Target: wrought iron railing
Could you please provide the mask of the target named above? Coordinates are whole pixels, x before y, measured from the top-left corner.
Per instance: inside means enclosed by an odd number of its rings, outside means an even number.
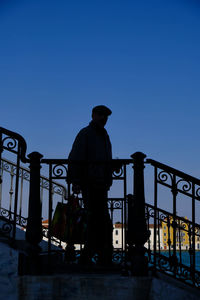
[[[9,216],[9,223],[4,223],[2,229],[4,231],[8,233],[12,231],[12,237],[14,240],[16,233],[16,225],[19,220],[17,212],[18,208],[19,199],[20,195],[19,196],[20,176],[20,166],[21,162],[25,163],[27,162],[26,153],[26,147],[27,149],[26,143],[22,136],[18,134],[1,127],[0,128],[0,186],[1,184],[0,190],[2,196],[2,181],[3,171],[5,171],[5,167],[3,170],[2,155],[3,151],[7,151],[12,157],[15,162],[15,168],[13,165],[11,168],[11,182],[12,188],[10,191],[10,200],[8,212]],[[1,212],[6,218],[6,209]],[[13,196],[13,207],[11,204]]]
[[[113,224],[117,221],[121,224],[121,246],[114,248],[113,261],[125,262],[127,270],[134,275],[146,275],[149,267],[166,273],[200,288],[200,229],[198,212],[200,207],[200,180],[161,163],[150,159],[144,160],[146,156],[142,153],[136,152],[131,159],[121,159],[113,160],[113,164],[118,166],[112,174],[114,184],[121,182],[121,195],[119,195],[119,189],[115,187],[117,191],[117,196],[109,194],[108,207]],[[26,142],[21,136],[6,129],[0,127],[0,223],[1,227],[0,233],[15,239],[17,226],[25,228],[27,242],[33,246],[31,251],[35,251],[36,256],[42,253],[38,246],[44,236],[48,242],[47,251],[48,255],[66,246],[68,244],[54,237],[51,232],[53,215],[58,202],[67,202],[72,193],[70,184],[67,183],[68,159],[42,159],[41,153],[33,152],[26,157]],[[153,201],[149,204],[150,194],[146,195],[146,203],[144,193],[144,165],[153,167]],[[187,213],[183,214],[182,206],[185,202],[187,198]],[[40,176],[40,168],[47,171],[47,176]],[[130,176],[132,166],[134,170],[134,182]],[[1,157],[3,152],[9,154],[7,159]],[[168,196],[163,192],[163,188],[168,192]],[[42,217],[47,222],[42,225]],[[85,206],[81,198],[80,205]],[[52,244],[60,246],[54,249]],[[145,183],[149,180],[145,176]],[[77,249],[82,247],[81,242]],[[127,188],[128,183],[132,188]],[[28,162],[29,168],[25,167]]]
[[[28,215],[28,203],[30,175],[30,169],[23,166],[19,166],[19,172],[17,172],[17,165],[9,160],[2,158],[1,161],[1,172],[0,195],[0,217],[1,223],[0,231],[2,235],[9,237],[16,238],[13,234],[12,236],[14,223],[18,227],[26,230]],[[61,201],[64,199],[67,199],[67,192],[66,187],[54,181],[52,183],[52,198],[56,198]],[[48,178],[44,176],[40,176],[40,187],[41,203],[44,207],[45,212],[45,207],[46,197],[45,192],[49,190],[49,186],[50,184]],[[17,209],[16,214],[14,209],[15,189],[15,179],[17,175],[19,176],[18,199]],[[42,217],[43,220],[45,220],[45,213]],[[45,232],[46,228],[43,226],[45,237]]]
[[[153,204],[146,204],[146,217],[149,231],[152,233],[146,245],[148,249],[149,257],[150,262],[154,268],[171,274],[175,277],[190,283],[200,288],[200,228],[197,211],[198,211],[200,196],[200,180],[161,163],[147,158],[147,163],[154,167],[154,181]],[[167,198],[163,200],[164,194],[160,192],[160,188],[164,188],[170,192]],[[171,212],[167,211],[162,208],[165,204],[166,200],[169,206],[171,202]],[[183,204],[187,203],[185,210],[182,209]],[[180,216],[181,213],[185,215]]]
[[[30,185],[30,168],[25,167],[27,163],[30,163],[30,159],[26,155],[26,151],[27,147],[26,142],[22,136],[16,133],[1,127],[0,128],[0,234],[15,240],[16,236],[16,227],[23,228],[26,230],[28,217],[29,195]],[[65,186],[62,185],[53,181],[51,184],[51,191],[52,197],[58,196],[60,200],[66,198],[67,191]],[[45,191],[49,189],[49,182],[48,178],[44,176],[40,176],[39,181],[40,197],[41,205],[45,207]],[[3,158],[2,154],[8,158]],[[45,214],[41,217],[46,218]]]
[[[127,248],[127,244],[125,240],[127,213],[127,168],[130,164],[131,167],[133,162],[131,159],[117,159],[112,161],[113,165],[117,165],[119,166],[117,170],[113,171],[113,183],[121,181],[122,185],[121,191],[117,192],[121,193],[121,197],[108,197],[108,207],[112,223],[114,224],[117,220],[121,225],[119,236],[119,240],[121,241],[120,246],[114,247],[113,256],[113,260],[120,262],[124,259]],[[46,228],[46,236],[48,239],[48,252],[55,252],[55,248],[52,249],[52,243],[61,246],[60,249],[64,249],[67,245],[67,243],[63,243],[61,240],[57,239],[53,236],[51,231],[53,215],[58,201],[53,201],[52,196],[51,189],[52,181],[61,182],[66,184],[67,180],[68,164],[68,159],[42,159],[41,164],[43,165],[47,165],[48,169],[49,177],[48,175],[49,184],[48,211],[48,228]],[[68,195],[66,200],[68,201],[71,195],[73,194],[71,185],[67,184]],[[82,249],[82,244],[75,245],[77,251],[78,256],[79,254],[79,250]],[[84,206],[83,200],[80,193],[79,198],[79,203],[83,208]]]

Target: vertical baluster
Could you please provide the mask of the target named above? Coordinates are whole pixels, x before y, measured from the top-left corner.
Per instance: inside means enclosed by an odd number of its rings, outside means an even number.
[[[192,262],[193,264],[192,257],[192,234],[191,225],[192,224],[188,223],[188,228],[189,242],[189,251],[190,261],[190,265],[191,275],[192,273]]]
[[[176,175],[173,174],[172,181],[172,187],[171,191],[173,196],[173,215],[171,227],[172,227],[172,238],[173,250],[173,254],[170,258],[170,263],[174,273],[174,276],[176,276],[177,268],[177,264],[178,262],[176,252],[176,242],[177,224],[176,212],[177,208],[177,192],[178,194],[176,180]]]
[[[13,196],[13,192],[14,194],[13,188],[14,172],[14,167],[12,164],[10,167],[10,188],[9,192],[10,196],[9,199],[10,197],[9,202],[9,219],[12,220],[12,204],[13,200],[12,202]]]
[[[177,229],[176,216],[177,204],[176,200],[177,194],[176,177],[177,176],[173,175],[172,184],[173,203],[173,220],[172,224],[173,232],[173,255],[175,259],[176,256],[176,233]]]
[[[156,235],[157,219],[157,198],[158,194],[157,179],[157,167],[155,167],[154,170],[154,209],[155,207],[154,214],[154,248],[153,246],[154,252],[154,267],[156,270],[156,261],[157,263],[156,256],[157,247],[156,242]]]
[[[48,217],[49,221],[48,236],[48,254],[50,254],[51,248],[51,239],[52,231],[51,233],[52,221],[52,164],[49,164],[49,206]]]
[[[146,211],[147,225],[147,229],[150,233],[151,236],[150,225],[150,216],[148,207],[146,207]],[[148,250],[149,262],[151,259],[151,240],[149,235],[148,244]]]
[[[14,208],[14,218],[13,235],[13,239],[15,239],[16,231],[17,214],[18,199],[19,183],[19,176],[20,164],[20,160],[19,153],[20,155],[19,145],[18,148],[18,153],[17,157],[16,174],[15,187],[15,191]]]
[[[20,169],[21,173],[20,171],[21,175],[20,188],[20,200],[19,215],[19,225],[21,225],[22,210],[23,193],[23,185],[24,173],[23,169]]]
[[[3,163],[1,158],[2,158],[3,147],[2,142],[2,134],[0,131],[0,186],[2,182],[2,175],[3,177],[2,173],[3,167]]]
[[[179,218],[178,223],[178,228],[177,235],[178,233],[177,241],[179,245],[179,255],[180,263],[182,263],[182,249],[181,245],[182,241],[182,236],[183,232],[181,226],[181,222]]]
[[[192,185],[192,276],[194,281],[195,277],[195,269],[196,265],[195,258],[195,186],[193,182]]]
[[[159,253],[160,256],[161,247],[160,244],[160,229],[161,223],[159,213],[158,214],[158,241]]]
[[[121,218],[122,216],[122,253],[125,253],[126,249],[125,236],[125,231],[124,233],[125,226],[126,210],[126,203],[127,187],[126,168],[126,164],[124,164],[123,166],[124,182],[123,180],[124,185],[123,190],[124,190],[122,203]]]
[[[168,256],[171,257],[171,233],[170,235],[171,221],[169,215],[167,215],[167,223],[168,237],[168,242],[167,240],[168,244]]]
[[[3,171],[4,173],[3,166],[3,161],[0,160],[0,210],[2,207],[2,198],[3,184]]]
[[[43,207],[43,200],[44,186],[44,182],[43,178],[40,178],[40,194],[41,204]]]
[[[64,203],[64,188],[61,187],[61,202]],[[59,241],[59,247],[62,248],[62,241],[61,240]],[[83,246],[80,244],[80,249]],[[81,202],[79,201],[79,202]],[[79,204],[80,204],[80,203]]]
[[[113,224],[113,213],[114,209],[113,202],[115,200],[110,200],[110,206],[111,220]]]
[[[43,202],[44,186],[44,182],[43,178],[40,178],[40,194],[41,208],[42,213],[43,211]],[[42,224],[42,236],[45,237],[46,237],[46,232],[48,232],[48,226],[47,228],[43,227],[43,222]],[[42,221],[43,219],[43,212],[42,214]]]

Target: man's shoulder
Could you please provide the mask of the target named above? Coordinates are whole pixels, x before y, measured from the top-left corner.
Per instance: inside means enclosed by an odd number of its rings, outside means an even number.
[[[91,129],[89,125],[83,128],[79,131],[78,135],[86,135],[89,131],[90,133]]]

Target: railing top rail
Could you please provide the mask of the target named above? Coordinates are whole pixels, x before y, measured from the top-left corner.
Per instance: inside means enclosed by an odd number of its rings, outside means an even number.
[[[42,158],[41,163],[50,164],[68,164],[69,162],[69,160],[67,159],[43,159]],[[133,163],[133,160],[131,159],[112,159],[113,162],[116,162],[124,164],[128,164]],[[82,163],[90,163],[90,161],[75,161],[73,162]],[[95,163],[106,163],[106,161],[95,161]]]
[[[151,159],[147,159],[145,163],[151,164],[152,166],[157,167],[164,170],[165,171],[169,172],[184,179],[188,180],[198,185],[200,185],[200,179],[197,178],[187,174],[183,172],[169,166],[159,162]]]
[[[191,225],[192,227],[193,225],[197,228],[200,229],[200,224],[194,223],[188,219],[176,215],[176,219],[178,219],[182,221]],[[160,212],[165,215],[169,215],[173,220],[173,215],[172,211],[170,214],[170,212],[157,207],[156,210]],[[155,208],[156,207],[148,203],[145,203],[145,206],[150,208],[154,210]]]

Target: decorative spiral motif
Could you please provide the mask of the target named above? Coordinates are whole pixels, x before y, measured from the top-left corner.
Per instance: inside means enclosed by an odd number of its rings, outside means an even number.
[[[158,257],[158,258],[157,262],[158,260],[158,265],[161,270],[170,270],[170,266],[168,257],[162,256],[160,257]]]
[[[2,162],[2,169],[8,172],[9,172],[10,167],[11,167],[8,163]]]
[[[10,214],[10,212],[9,211],[5,209],[1,209],[0,214],[2,217],[8,218]]]
[[[184,278],[186,280],[192,280],[191,275],[191,274],[190,270],[185,267],[183,268],[182,269],[179,275],[180,278]]]
[[[198,188],[197,189],[195,193],[196,196],[199,201],[200,199],[200,187]]]
[[[119,169],[115,170],[114,169],[113,176],[115,179],[122,177],[124,173],[123,168],[123,167],[122,165]]]
[[[112,257],[113,262],[117,263],[121,263],[123,260],[123,253],[118,251],[113,253],[113,259]]]
[[[9,137],[5,137],[2,141],[3,147],[4,147],[8,150],[13,150],[15,149],[17,145],[17,141],[13,138]]]
[[[198,236],[200,236],[200,226],[196,226],[195,229],[195,234]]]
[[[20,221],[19,225],[23,227],[26,227],[27,225],[27,218],[21,217],[20,216]]]
[[[115,209],[121,209],[122,207],[122,202],[120,200],[116,200],[115,202],[114,200],[113,207]]]
[[[183,230],[187,231],[188,223],[186,223],[186,222],[181,220],[179,226],[181,230]]]
[[[49,182],[48,181],[41,178],[40,179],[40,185],[42,188],[49,189]]]
[[[178,187],[178,186],[181,182],[181,187],[178,189],[183,191],[186,192],[190,191],[192,186],[191,184],[192,183],[183,179],[181,179],[177,181],[177,189]]]
[[[166,172],[167,171],[162,171],[160,172],[159,172],[158,176],[158,180],[160,180],[162,182],[167,182],[165,181],[169,180],[170,177],[172,183],[172,178],[171,174]]]
[[[53,192],[57,194],[62,196],[63,194],[64,196],[64,191],[62,187],[55,185],[53,185]]]
[[[28,182],[30,179],[30,173],[29,173],[25,171],[23,171],[22,175],[23,173],[23,179],[27,180]]]
[[[155,215],[155,210],[154,209],[150,209],[149,211],[149,215],[150,217],[154,217]]]
[[[167,223],[167,220],[169,216],[163,213],[160,213],[160,217],[159,215],[161,222]]]
[[[2,227],[2,232],[5,234],[9,234],[11,232],[12,228],[12,224],[8,223],[4,223]]]
[[[67,170],[66,166],[62,164],[63,165],[55,165],[53,168],[53,172],[52,172],[55,177],[59,178],[63,176],[63,174],[65,174],[64,177],[67,177]]]

